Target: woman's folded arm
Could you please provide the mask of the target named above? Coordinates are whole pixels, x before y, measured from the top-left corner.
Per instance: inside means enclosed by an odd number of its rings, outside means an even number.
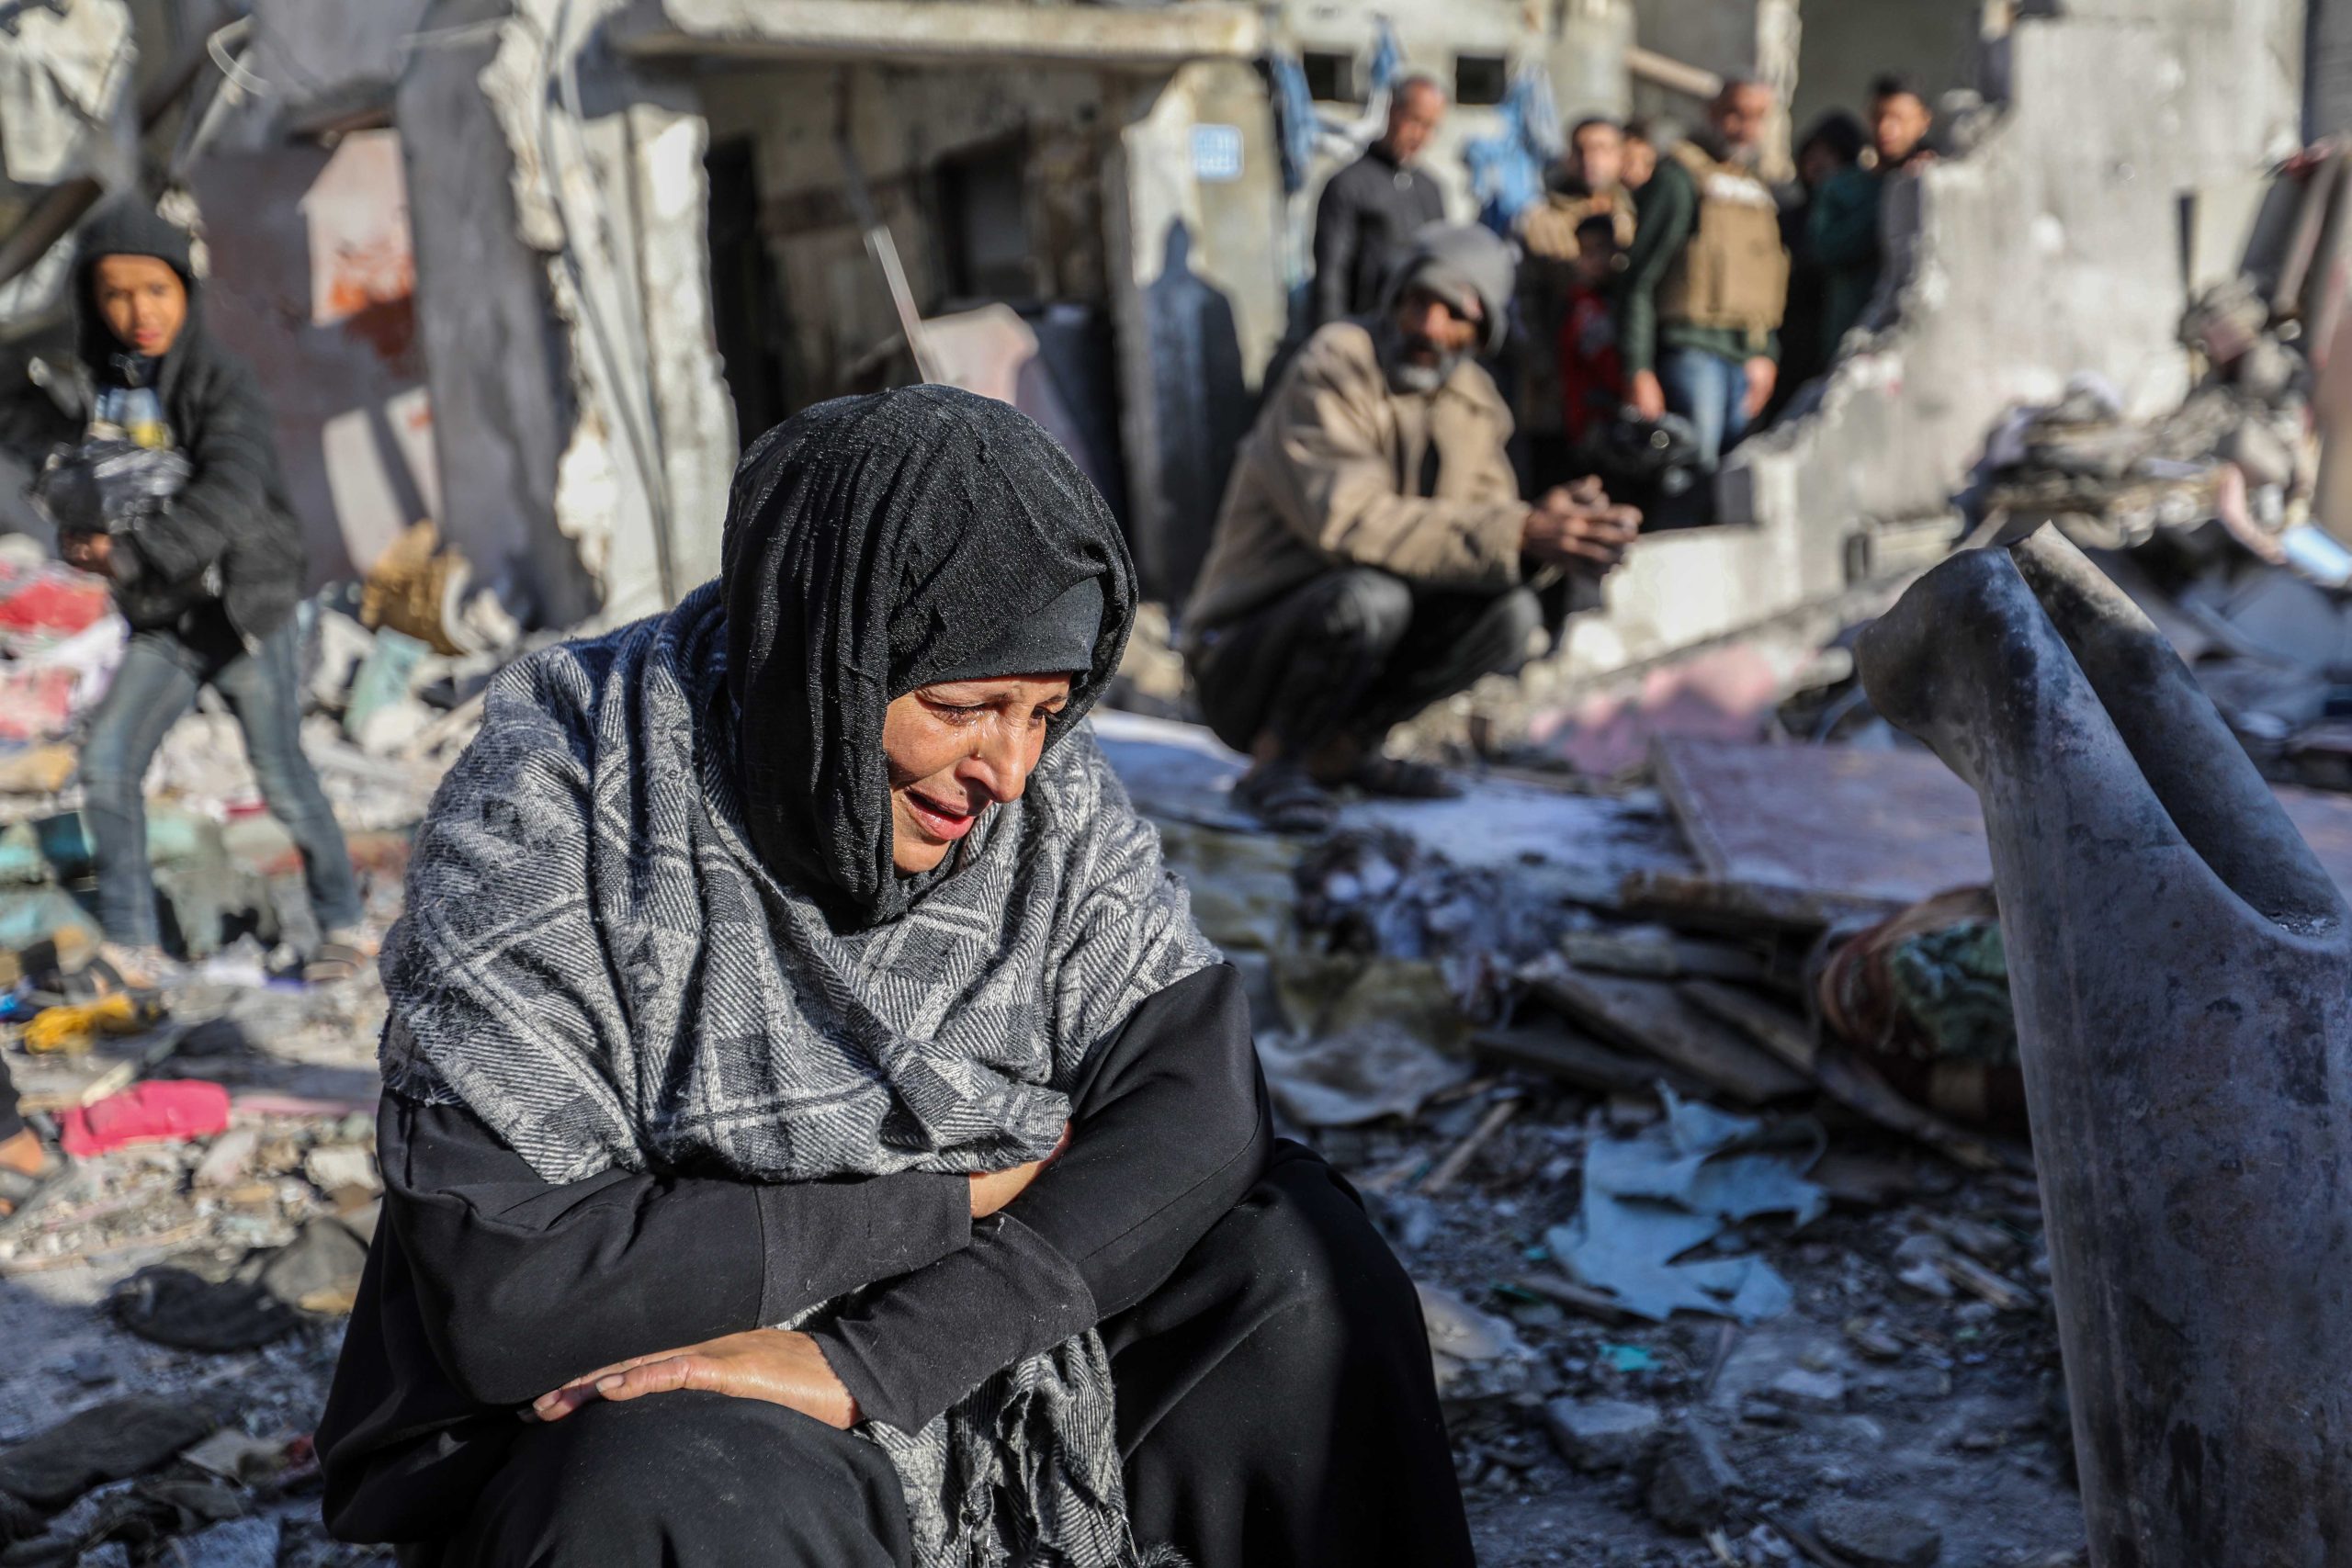
[[[970,1237],[969,1185],[964,1176],[913,1173],[859,1179],[774,1185],[612,1171],[565,1185],[548,1183],[463,1105],[425,1106],[388,1095],[379,1120],[379,1154],[387,1182],[386,1213],[414,1271],[428,1337],[458,1388],[483,1404],[521,1404],[585,1371],[618,1360],[768,1324],[855,1287],[922,1268],[963,1247]]]
[[[1001,1214],[978,1224],[969,1247],[884,1286],[814,1336],[865,1416],[908,1430],[920,1427],[1001,1368],[1054,1345],[1141,1300],[1167,1278],[1200,1237],[1240,1200],[1265,1168],[1272,1134],[1241,984],[1231,966],[1215,965],[1148,998],[1093,1056],[1073,1093],[1073,1133],[1068,1150]]]

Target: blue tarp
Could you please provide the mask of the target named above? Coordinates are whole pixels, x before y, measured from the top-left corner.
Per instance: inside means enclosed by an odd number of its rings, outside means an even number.
[[[1463,154],[1479,208],[1479,221],[1508,237],[1519,214],[1542,196],[1545,171],[1557,156],[1561,146],[1561,128],[1548,74],[1532,62],[1521,63],[1498,110],[1502,123],[1494,135],[1466,142]]]

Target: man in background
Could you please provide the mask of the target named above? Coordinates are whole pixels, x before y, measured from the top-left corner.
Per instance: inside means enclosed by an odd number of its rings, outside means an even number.
[[[1757,81],[1732,80],[1710,105],[1707,127],[1661,152],[1656,174],[1639,194],[1636,236],[1626,261],[1620,307],[1620,343],[1633,406],[1651,421],[1671,412],[1689,421],[1696,438],[1701,470],[1709,476],[1770,400],[1777,378],[1778,332],[1786,306],[1789,258],[1781,236],[1779,202],[1756,171],[1775,102],[1770,89]],[[1712,514],[1713,485],[1702,481],[1689,492],[1696,502],[1675,522],[1704,522]]]
[[[1600,222],[1611,234],[1604,264],[1609,265],[1634,233],[1634,201],[1621,182],[1625,149],[1623,129],[1615,119],[1592,116],[1574,126],[1562,158],[1548,175],[1546,192],[1522,213],[1516,227],[1521,251],[1518,310],[1524,341],[1513,398],[1523,485],[1532,493],[1569,478],[1572,452],[1562,434],[1566,411],[1555,344],[1558,342],[1570,297],[1579,287],[1582,238],[1589,224]]]
[[[1631,544],[1640,516],[1596,493],[1555,491],[1528,504],[1506,453],[1512,418],[1480,360],[1502,347],[1514,284],[1510,247],[1483,227],[1427,230],[1398,266],[1384,310],[1318,330],[1272,392],[1237,461],[1206,562],[1184,615],[1183,650],[1208,727],[1254,764],[1234,791],[1236,803],[1277,831],[1315,833],[1331,826],[1338,785],[1411,799],[1457,793],[1439,769],[1382,753],[1387,730],[1433,703],[1522,662],[1547,615],[1540,594],[1555,587],[1589,591]]]
[[[1419,230],[1444,220],[1441,187],[1415,162],[1440,127],[1447,106],[1445,92],[1430,77],[1411,74],[1397,83],[1391,96],[1385,131],[1357,161],[1331,175],[1318,198],[1314,233],[1311,327],[1371,312],[1381,304],[1390,266]]]
[[[1871,137],[1877,173],[1883,177],[1911,171],[1935,157],[1929,140],[1934,125],[1934,114],[1916,83],[1899,74],[1890,73],[1878,77],[1872,85],[1869,116]]]

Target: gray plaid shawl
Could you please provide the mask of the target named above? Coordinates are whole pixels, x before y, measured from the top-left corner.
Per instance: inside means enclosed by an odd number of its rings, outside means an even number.
[[[721,607],[707,586],[668,615],[519,660],[491,685],[481,733],[442,784],[413,849],[405,910],[381,957],[391,1013],[381,1056],[387,1083],[415,1097],[461,1099],[550,1182],[571,1182],[607,1169],[713,1163],[754,1181],[992,1169],[1045,1155],[1057,1139],[1080,1066],[1144,998],[1215,961],[1143,822],[1083,728],[1048,748],[1022,800],[991,809],[965,843],[959,863],[896,920],[839,932],[805,896],[777,883],[746,844],[733,776]],[[1105,1351],[1093,1331],[1005,1370],[918,1433],[865,1427],[904,1482],[922,1568],[1113,1568],[1142,1562],[1127,1527]]]

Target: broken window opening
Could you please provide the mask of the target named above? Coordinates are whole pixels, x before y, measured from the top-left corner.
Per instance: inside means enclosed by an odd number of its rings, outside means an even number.
[[[1361,104],[1366,100],[1360,82],[1356,57],[1351,53],[1307,51],[1302,54],[1301,61],[1310,96],[1317,102]]]
[[[793,408],[782,344],[786,323],[782,276],[760,223],[761,202],[754,140],[744,136],[718,142],[707,154],[711,299],[715,343],[736,413],[739,442],[745,444],[786,417]]]
[[[1016,137],[941,161],[936,174],[943,238],[942,279],[951,299],[1030,300],[1039,294],[1027,209],[1026,146]]]
[[[1464,107],[1489,107],[1501,103],[1507,93],[1509,83],[1509,65],[1506,56],[1463,54],[1455,58],[1455,103]]]

